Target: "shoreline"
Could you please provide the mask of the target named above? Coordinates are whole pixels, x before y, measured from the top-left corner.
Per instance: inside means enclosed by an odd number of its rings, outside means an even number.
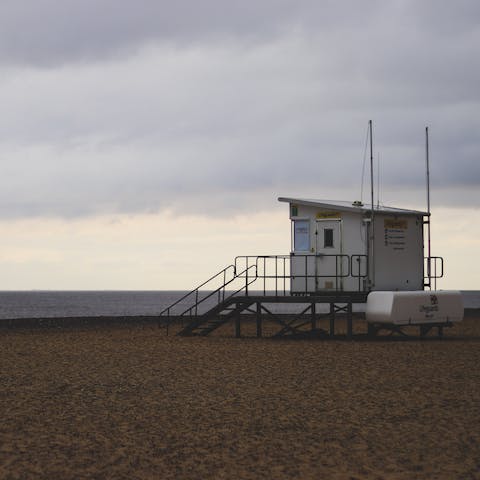
[[[161,317],[157,315],[141,315],[135,316],[127,315],[125,316],[89,316],[67,317],[45,317],[0,319],[0,332],[4,332],[20,330],[68,330],[96,328],[140,328],[155,327],[168,332],[170,328],[174,336],[180,325],[187,321],[186,317],[176,316],[171,316],[167,327],[167,317]],[[464,308],[464,321],[453,324],[447,331],[454,332],[453,336],[446,333],[451,338],[464,338],[462,325],[465,325],[466,320],[473,321],[480,321],[480,308]],[[354,336],[358,339],[365,336],[367,323],[363,312],[353,312]],[[246,337],[251,338],[255,337],[252,330],[255,323],[255,314],[243,314],[242,323],[248,333]],[[342,326],[346,318],[345,314],[339,313],[336,318],[342,332]],[[409,338],[421,337],[415,333],[418,326],[404,326],[415,334],[407,336]],[[295,315],[288,313],[276,315],[286,321],[292,319]],[[219,329],[223,333],[234,324],[232,319]],[[269,320],[268,315],[262,315],[262,320],[268,324]],[[325,316],[319,316],[319,322],[326,321]],[[225,336],[233,336],[231,332]],[[343,337],[343,333],[336,338]],[[267,334],[265,338],[271,336]]]

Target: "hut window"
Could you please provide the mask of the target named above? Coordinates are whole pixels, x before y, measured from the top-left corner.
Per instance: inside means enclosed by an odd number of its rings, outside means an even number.
[[[324,231],[324,248],[330,248],[334,247],[333,229],[329,228],[325,228]]]
[[[297,220],[293,222],[294,226],[294,251],[310,251],[310,230],[309,225],[310,225],[308,220]]]

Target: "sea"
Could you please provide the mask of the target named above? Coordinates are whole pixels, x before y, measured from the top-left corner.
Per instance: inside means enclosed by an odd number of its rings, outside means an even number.
[[[37,318],[88,317],[108,316],[112,317],[133,316],[155,316],[189,292],[183,291],[0,291],[0,319]],[[467,290],[462,292],[465,308],[480,308],[480,291]],[[282,308],[290,308],[286,304]]]

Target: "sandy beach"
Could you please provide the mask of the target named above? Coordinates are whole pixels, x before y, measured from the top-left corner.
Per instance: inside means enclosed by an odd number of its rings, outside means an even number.
[[[236,339],[227,330],[209,338],[184,338],[167,335],[153,324],[2,329],[0,333],[0,479],[231,479],[284,478],[319,479],[480,479],[480,317],[469,315],[462,323],[446,331],[443,340],[367,341]]]

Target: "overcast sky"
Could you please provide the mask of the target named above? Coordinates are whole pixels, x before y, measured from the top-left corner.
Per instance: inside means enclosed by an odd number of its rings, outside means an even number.
[[[155,0],[3,0],[0,4],[0,158],[2,185],[0,192],[0,218],[4,222],[50,219],[67,221],[105,216],[157,214],[194,215],[217,218],[282,208],[275,200],[280,195],[353,200],[360,199],[367,123],[373,119],[375,162],[380,164],[380,201],[399,207],[425,208],[424,128],[429,125],[433,207],[478,208],[480,204],[480,2],[476,0],[344,0],[167,1]],[[365,183],[363,201],[368,200],[369,185]]]

